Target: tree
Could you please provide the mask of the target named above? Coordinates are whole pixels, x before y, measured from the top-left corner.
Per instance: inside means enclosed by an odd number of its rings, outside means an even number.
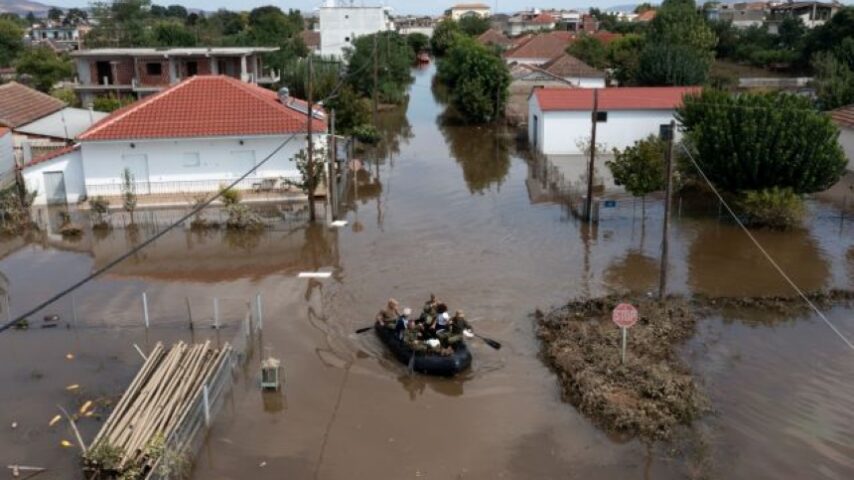
[[[334,110],[336,117],[336,132],[345,135],[350,135],[358,128],[369,124],[371,120],[371,107],[367,99],[360,97],[348,84],[341,87],[336,95],[326,102],[325,106],[329,111]]]
[[[444,55],[457,40],[463,35],[458,23],[450,19],[445,19],[438,23],[435,28],[430,41],[430,46],[434,55],[440,56]]]
[[[32,85],[37,89],[43,92],[49,92],[57,82],[66,78],[70,78],[73,72],[71,61],[67,57],[58,55],[51,48],[44,46],[40,46],[28,49],[21,54],[15,63],[16,69],[19,75],[29,75],[32,79]]]
[[[639,85],[656,86],[687,86],[704,84],[707,78],[710,66],[709,61],[703,57],[696,54],[696,49],[683,45],[658,44],[647,44],[642,50],[638,59],[638,68],[635,74],[634,83]]]
[[[121,189],[123,204],[123,209],[128,212],[130,219],[130,225],[135,225],[134,214],[137,204],[137,199],[135,181],[134,176],[128,168],[125,168],[122,172],[122,180]]]
[[[24,32],[18,23],[5,18],[0,18],[0,67],[6,67],[12,64],[12,63],[24,46],[23,39]]]
[[[406,88],[412,80],[411,69],[415,59],[415,55],[410,48],[406,38],[396,32],[387,31],[374,34],[357,37],[353,43],[353,49],[347,52],[348,74],[348,81],[355,91],[365,96],[369,96],[373,93],[374,85],[373,74],[374,54],[378,55],[378,86],[380,101],[386,103],[400,104],[406,99]]]
[[[92,106],[94,110],[104,112],[112,112],[132,103],[134,100],[129,97],[120,97],[111,94],[107,95],[95,97]]]
[[[75,26],[80,24],[88,19],[88,15],[87,11],[79,8],[70,8],[66,13],[63,22],[66,25],[70,25]]]
[[[639,4],[638,4],[633,11],[634,13],[638,14],[643,13],[650,10],[654,10],[654,8],[650,3],[646,2],[643,3]]]
[[[589,35],[583,34],[570,44],[566,50],[569,54],[583,61],[594,68],[603,69],[608,66],[608,50],[604,44],[598,39]]]
[[[287,16],[280,8],[273,6],[266,6],[253,9],[250,11],[248,19],[249,35],[252,41],[259,45],[265,45],[278,46],[284,41],[290,38],[303,29],[303,22],[301,14],[297,11],[291,11]]]
[[[467,35],[474,37],[478,36],[487,31],[491,26],[491,19],[477,15],[469,15],[463,17],[458,21],[458,25],[461,31]]]
[[[620,38],[616,39],[608,44],[607,51],[608,64],[613,70],[612,76],[621,85],[629,84],[636,78],[639,67],[639,57],[644,45],[644,37],[637,34],[627,34]]]
[[[812,64],[815,73],[814,82],[820,106],[824,109],[829,110],[854,103],[854,67],[830,52],[819,52],[814,57]],[[854,39],[849,38],[842,42],[854,51]]]
[[[415,33],[408,34],[406,38],[408,43],[416,55],[425,50],[429,47],[430,42],[430,38],[426,35],[422,33],[418,32],[413,32]]]
[[[804,40],[805,44],[802,54],[802,63],[807,65],[818,52],[833,50],[847,38],[854,38],[854,6],[847,6],[842,8],[829,20],[823,25],[814,28],[809,32]]]
[[[48,11],[47,18],[52,21],[57,22],[58,22],[62,19],[63,15],[63,13],[62,9],[55,7],[51,7]]]
[[[452,104],[467,121],[477,123],[495,120],[502,112],[507,99],[510,80],[510,75],[506,64],[502,58],[488,48],[469,38],[465,38],[456,42],[447,53],[446,57],[441,60],[438,67],[438,78],[450,88]]]
[[[606,165],[612,172],[616,185],[625,187],[626,191],[636,197],[641,197],[645,212],[645,196],[650,193],[664,189],[666,185],[666,171],[664,155],[668,144],[652,134],[645,139],[637,141],[632,146],[626,147],[622,152],[614,148],[614,160],[606,161]]]
[[[809,99],[787,93],[735,94],[708,89],[699,94],[687,96],[682,107],[677,112],[677,118],[686,131],[689,143],[697,153],[696,161],[714,185],[725,191],[733,193],[774,188],[790,189],[797,195],[825,190],[838,181],[845,169],[846,159],[837,141],[838,130],[829,117],[814,109]]]
[[[153,40],[156,46],[165,47],[191,47],[197,45],[196,36],[186,27],[181,23],[174,20],[159,21],[154,27],[152,33]]]
[[[698,10],[693,0],[664,0],[654,19],[649,23],[648,40],[653,43],[662,43],[672,45],[684,45],[695,49],[698,55],[705,55],[710,60],[713,55],[712,51],[717,41],[714,33]]]
[[[303,192],[307,194],[310,208],[310,221],[315,222],[313,201],[314,203],[314,194],[319,186],[325,180],[325,157],[326,153],[324,147],[315,148],[310,162],[306,150],[300,150],[294,157],[300,176],[300,180],[286,180],[288,184],[300,188]]]
[[[220,9],[208,17],[208,24],[222,36],[234,36],[243,32],[246,27],[246,21],[240,14],[224,9]]]
[[[146,23],[149,17],[150,0],[115,0],[111,2],[104,0],[92,4],[92,12],[95,26],[86,34],[85,43],[90,47],[136,47],[148,45],[149,41],[146,30]]]
[[[184,6],[180,5],[169,5],[166,10],[166,16],[178,19],[184,21],[188,16],[188,10]]]

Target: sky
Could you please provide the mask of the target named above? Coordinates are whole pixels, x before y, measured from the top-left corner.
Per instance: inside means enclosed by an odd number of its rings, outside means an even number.
[[[354,0],[355,5],[364,5],[368,6],[382,4],[392,7],[396,14],[415,14],[438,15],[455,3],[484,3],[491,6],[495,11],[497,3],[497,12],[511,12],[528,9],[534,6],[541,8],[585,8],[592,7],[605,8],[617,5],[641,3],[640,1],[602,0],[497,0],[466,0],[437,2],[433,0]],[[189,8],[196,8],[211,11],[221,8],[226,8],[234,10],[249,10],[255,7],[272,4],[283,9],[294,8],[304,11],[311,11],[321,4],[321,0],[153,0],[153,3],[162,5],[179,4]],[[37,0],[42,3],[64,7],[75,7],[86,6],[88,2],[84,0]]]

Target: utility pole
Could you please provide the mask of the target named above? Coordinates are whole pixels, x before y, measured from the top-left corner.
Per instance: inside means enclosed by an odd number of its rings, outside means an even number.
[[[335,110],[333,109],[330,113],[331,135],[330,134],[329,157],[330,161],[329,166],[327,183],[328,187],[328,200],[331,207],[332,217],[333,221],[337,220],[337,205],[336,201],[337,191],[337,140],[335,134]]]
[[[314,166],[313,149],[314,151],[313,139],[313,55],[308,55],[307,108],[307,166],[306,170],[308,178],[305,179],[308,183],[307,193],[309,205],[309,221],[313,223],[316,219],[314,200],[314,190],[316,186],[315,181],[317,177]]]
[[[667,285],[668,245],[668,234],[669,228],[672,191],[673,170],[672,165],[672,157],[673,141],[675,133],[675,121],[671,120],[670,124],[666,127],[662,128],[662,137],[667,143],[666,148],[664,153],[665,157],[666,178],[665,197],[663,225],[663,236],[661,246],[660,280],[659,291],[659,301],[663,301],[666,295]]]
[[[597,121],[598,113],[598,89],[593,89],[593,95],[592,126],[591,139],[589,147],[590,151],[590,155],[588,169],[587,194],[585,206],[585,221],[592,222],[593,182],[595,164],[596,146]]]
[[[374,43],[373,48],[373,123],[376,128],[378,122],[378,88],[379,72],[378,49],[378,34],[375,33],[373,40]]]

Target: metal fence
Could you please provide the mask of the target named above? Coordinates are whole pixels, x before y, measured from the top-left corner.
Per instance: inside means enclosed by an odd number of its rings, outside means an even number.
[[[133,181],[134,192],[138,195],[164,195],[202,193],[215,192],[231,184],[237,178],[218,178],[210,179],[171,181]],[[235,185],[235,190],[243,190],[263,192],[271,191],[284,193],[290,189],[289,181],[299,181],[299,175],[289,177],[281,176],[270,177],[252,176],[242,180]],[[122,195],[123,184],[119,181],[109,183],[85,183],[86,192],[89,197],[100,196],[110,197]]]

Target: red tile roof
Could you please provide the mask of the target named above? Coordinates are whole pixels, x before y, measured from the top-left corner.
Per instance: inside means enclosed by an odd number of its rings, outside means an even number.
[[[556,22],[556,19],[550,15],[545,13],[541,13],[532,19],[530,23],[537,24],[551,24]]]
[[[656,14],[656,10],[651,9],[640,13],[636,18],[635,16],[635,21],[642,22],[650,22],[655,18]]]
[[[495,45],[503,47],[514,45],[514,41],[496,29],[489,29],[476,38],[478,42],[484,45]]]
[[[598,70],[585,63],[579,59],[571,55],[565,53],[557,57],[542,65],[542,69],[554,75],[565,78],[572,77],[605,78],[604,72]]]
[[[681,105],[683,96],[687,94],[700,92],[701,87],[627,87],[625,88],[612,88],[598,89],[598,108],[603,111],[614,110],[668,110],[676,108]],[[533,91],[542,111],[591,111],[593,106],[593,89],[538,88]]]
[[[23,168],[26,168],[38,164],[51,160],[80,149],[80,144],[74,144],[51,151],[38,157],[34,158],[24,165]]]
[[[526,41],[517,45],[517,46],[506,53],[505,57],[509,59],[534,58],[551,59],[563,53],[573,37],[573,33],[562,31],[557,31],[533,36]]]
[[[624,36],[622,34],[610,32],[602,30],[603,31],[598,31],[591,34],[590,35],[606,45]]]
[[[307,47],[315,49],[319,48],[321,43],[321,37],[319,31],[307,30],[303,30],[299,35]]]
[[[0,126],[0,137],[1,137],[10,132],[10,129],[6,127]]]
[[[0,86],[0,124],[13,129],[31,122],[64,108],[66,104],[60,100],[16,82],[10,82]]]
[[[854,104],[852,104],[847,106],[841,107],[830,112],[830,115],[834,122],[841,127],[845,127],[847,128],[854,129]]]
[[[305,132],[307,120],[305,102],[292,98],[287,107],[281,103],[276,92],[225,76],[209,76],[192,77],[155,95],[150,96],[117,111],[94,125],[78,138],[85,141],[230,136],[257,135],[272,135]],[[318,132],[326,132],[326,122],[315,117],[312,128]]]

